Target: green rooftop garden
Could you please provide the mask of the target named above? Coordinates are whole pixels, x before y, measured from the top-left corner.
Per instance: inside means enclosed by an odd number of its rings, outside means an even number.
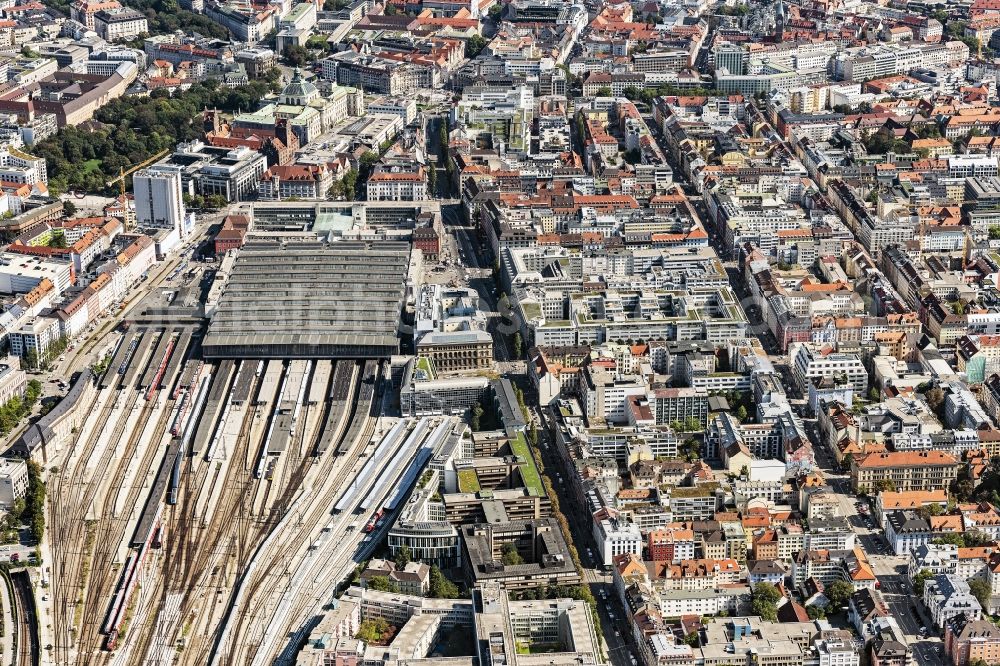
[[[524,460],[525,464],[519,468],[522,481],[532,496],[543,496],[545,493],[543,485],[528,444],[523,433],[519,433],[515,439],[510,440],[509,444],[514,455]]]
[[[477,473],[472,469],[458,470],[458,486],[459,492],[466,493],[478,493],[481,489]]]
[[[693,487],[674,487],[669,489],[670,495],[676,498],[683,498],[706,497],[714,493],[720,487],[717,482],[712,482]]]
[[[415,367],[419,376],[418,378],[424,380],[434,380],[435,375],[432,361],[426,357],[417,357]]]
[[[522,312],[527,319],[533,319],[540,318],[542,314],[541,308],[539,304],[530,302],[521,303]]]

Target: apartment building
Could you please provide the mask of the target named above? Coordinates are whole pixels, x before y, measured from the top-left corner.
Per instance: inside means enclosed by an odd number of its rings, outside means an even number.
[[[959,616],[963,616],[970,620],[981,620],[983,610],[975,596],[971,592],[968,582],[955,575],[945,574],[940,574],[926,582],[923,597],[923,601],[931,616],[934,625],[939,628],[944,628],[951,619]]]
[[[683,387],[658,389],[652,392],[652,405],[657,425],[683,422],[689,418],[696,418],[703,426],[707,425],[709,406],[709,398],[708,391],[703,388]]]
[[[0,507],[10,510],[16,500],[24,496],[28,487],[28,475],[27,464],[23,459],[15,458],[0,458]]]
[[[95,30],[106,40],[110,42],[131,40],[141,35],[149,32],[148,21],[144,14],[136,10],[124,7],[101,10],[93,16]]]
[[[332,171],[325,165],[274,165],[262,174],[259,186],[259,197],[263,200],[269,200],[273,201],[293,198],[301,200],[320,200],[325,199],[334,179]]]
[[[885,535],[895,555],[903,555],[912,552],[919,547],[927,544],[931,541],[932,533],[929,522],[914,511],[893,511],[886,516]]]
[[[618,556],[629,553],[641,556],[644,543],[642,535],[637,525],[611,517],[605,510],[595,515],[593,521],[593,534],[598,550],[596,554],[598,559],[602,564],[611,565],[614,559]]]
[[[857,354],[836,352],[832,346],[825,346],[817,349],[814,345],[797,343],[792,345],[789,356],[796,379],[804,394],[815,381],[828,379],[834,382],[851,386],[857,394],[864,394],[868,388],[868,373]]]
[[[370,177],[367,183],[367,197],[369,201],[421,201],[427,199],[427,191],[425,175],[423,168],[419,167],[412,171],[388,170],[379,170]]]
[[[952,455],[941,451],[931,450],[915,452],[895,452],[873,453],[853,458],[851,464],[851,475],[852,489],[856,492],[871,492],[879,488],[884,484],[890,484],[898,491],[947,489],[952,481],[958,477],[959,461]]]
[[[968,666],[974,662],[984,662],[988,664],[1000,663],[1000,629],[988,620],[973,620],[964,615],[953,617],[946,625],[944,643],[946,654],[951,666]]]
[[[89,30],[96,30],[95,18],[97,13],[103,11],[112,11],[121,9],[122,5],[116,0],[97,1],[89,0],[79,0],[70,7],[70,14],[72,19],[82,24]]]
[[[647,538],[647,545],[648,559],[654,561],[660,561],[677,563],[681,561],[695,559],[695,547],[694,532],[689,529],[677,529],[668,527],[663,529],[658,529],[650,531]]]

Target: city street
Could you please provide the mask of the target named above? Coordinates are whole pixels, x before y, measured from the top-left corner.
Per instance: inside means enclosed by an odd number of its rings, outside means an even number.
[[[814,445],[816,459],[823,471],[826,479],[838,498],[841,515],[847,518],[855,533],[858,544],[867,555],[878,582],[879,590],[891,613],[904,633],[903,639],[913,652],[914,666],[938,666],[944,663],[943,644],[937,636],[921,637],[920,632],[922,627],[932,628],[932,623],[923,606],[913,591],[907,575],[909,556],[893,554],[876,519],[873,506],[868,504],[867,516],[858,510],[859,498],[851,492],[849,475],[839,469],[828,447],[819,441],[819,433],[814,419],[805,419],[806,431]]]
[[[932,633],[928,638],[921,638],[920,631],[923,626],[931,630],[931,622],[922,605],[917,599],[905,575],[877,575],[883,596],[893,615],[905,634],[906,641],[913,651],[914,663],[918,666],[931,666],[944,663],[943,644],[939,638]],[[905,557],[895,559],[905,561]]]
[[[550,440],[543,416],[537,408],[532,418],[542,425],[538,431],[545,471],[558,495],[562,512],[566,517],[583,566],[584,583],[589,586],[598,606],[598,612],[609,658],[613,666],[631,666],[633,655],[629,631],[624,612],[613,589],[612,578],[597,567],[593,557],[588,551],[594,549],[589,514],[566,490],[570,487],[565,483],[558,483],[557,473],[568,479],[570,471]],[[457,280],[476,289],[481,299],[480,307],[490,316],[490,331],[494,336],[496,366],[499,372],[516,380],[525,378],[525,362],[512,353],[508,336],[496,328],[504,324],[503,317],[498,311],[499,291],[496,290],[492,270],[478,253],[475,227],[465,226],[455,206],[441,206],[447,232],[442,247],[442,254],[453,259]],[[445,269],[445,280],[450,273],[450,267]]]
[[[523,374],[525,370],[524,362],[518,359],[510,347],[510,337],[513,333],[502,314],[497,311],[501,294],[496,288],[493,278],[492,268],[484,263],[477,248],[474,227],[465,226],[457,212],[457,207],[442,206],[442,213],[448,230],[452,232],[448,237],[453,254],[458,260],[461,281],[476,289],[480,296],[483,310],[488,310],[490,320],[488,324],[489,332],[493,335],[498,371],[502,374]]]
[[[559,484],[552,478],[554,488],[559,497],[561,511],[566,517],[583,566],[584,582],[589,585],[598,605],[598,610],[610,660],[613,666],[631,666],[633,653],[632,640],[622,607],[613,588],[612,577],[603,573],[586,551],[593,550],[594,543],[591,532],[590,513],[578,503],[575,495],[568,494],[569,484]],[[534,418],[543,425],[539,429],[539,439],[545,472],[551,479],[554,474],[562,474],[568,478],[570,464],[559,455],[556,447],[549,437],[548,431],[542,410],[535,408]],[[602,590],[607,598],[602,598]]]

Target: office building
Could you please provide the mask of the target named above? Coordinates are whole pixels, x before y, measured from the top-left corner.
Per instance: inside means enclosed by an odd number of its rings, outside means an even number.
[[[10,510],[16,500],[24,496],[28,487],[28,472],[26,460],[18,458],[0,458],[0,507]]]
[[[134,198],[137,223],[144,228],[159,228],[175,230],[182,234],[184,230],[185,207],[183,200],[182,177],[179,169],[161,165],[138,171],[133,177]]]

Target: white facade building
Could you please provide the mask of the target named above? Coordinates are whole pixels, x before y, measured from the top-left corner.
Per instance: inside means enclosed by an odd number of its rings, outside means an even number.
[[[813,379],[828,377],[837,382],[851,385],[858,394],[864,394],[868,388],[868,374],[861,360],[856,354],[836,352],[828,349],[817,349],[812,345],[804,343],[792,344],[788,354],[797,380],[802,390],[806,392]]]
[[[641,532],[635,524],[608,517],[600,518],[594,517],[594,536],[598,549],[597,557],[603,565],[611,565],[615,556],[627,553],[632,553],[641,557],[644,543]]]
[[[137,221],[140,226],[157,228],[176,229],[183,235],[184,229],[185,206],[183,200],[181,170],[167,166],[155,166],[138,172],[133,176],[135,206]]]
[[[16,500],[24,496],[28,487],[28,468],[25,460],[14,458],[0,458],[0,507],[10,508]]]

